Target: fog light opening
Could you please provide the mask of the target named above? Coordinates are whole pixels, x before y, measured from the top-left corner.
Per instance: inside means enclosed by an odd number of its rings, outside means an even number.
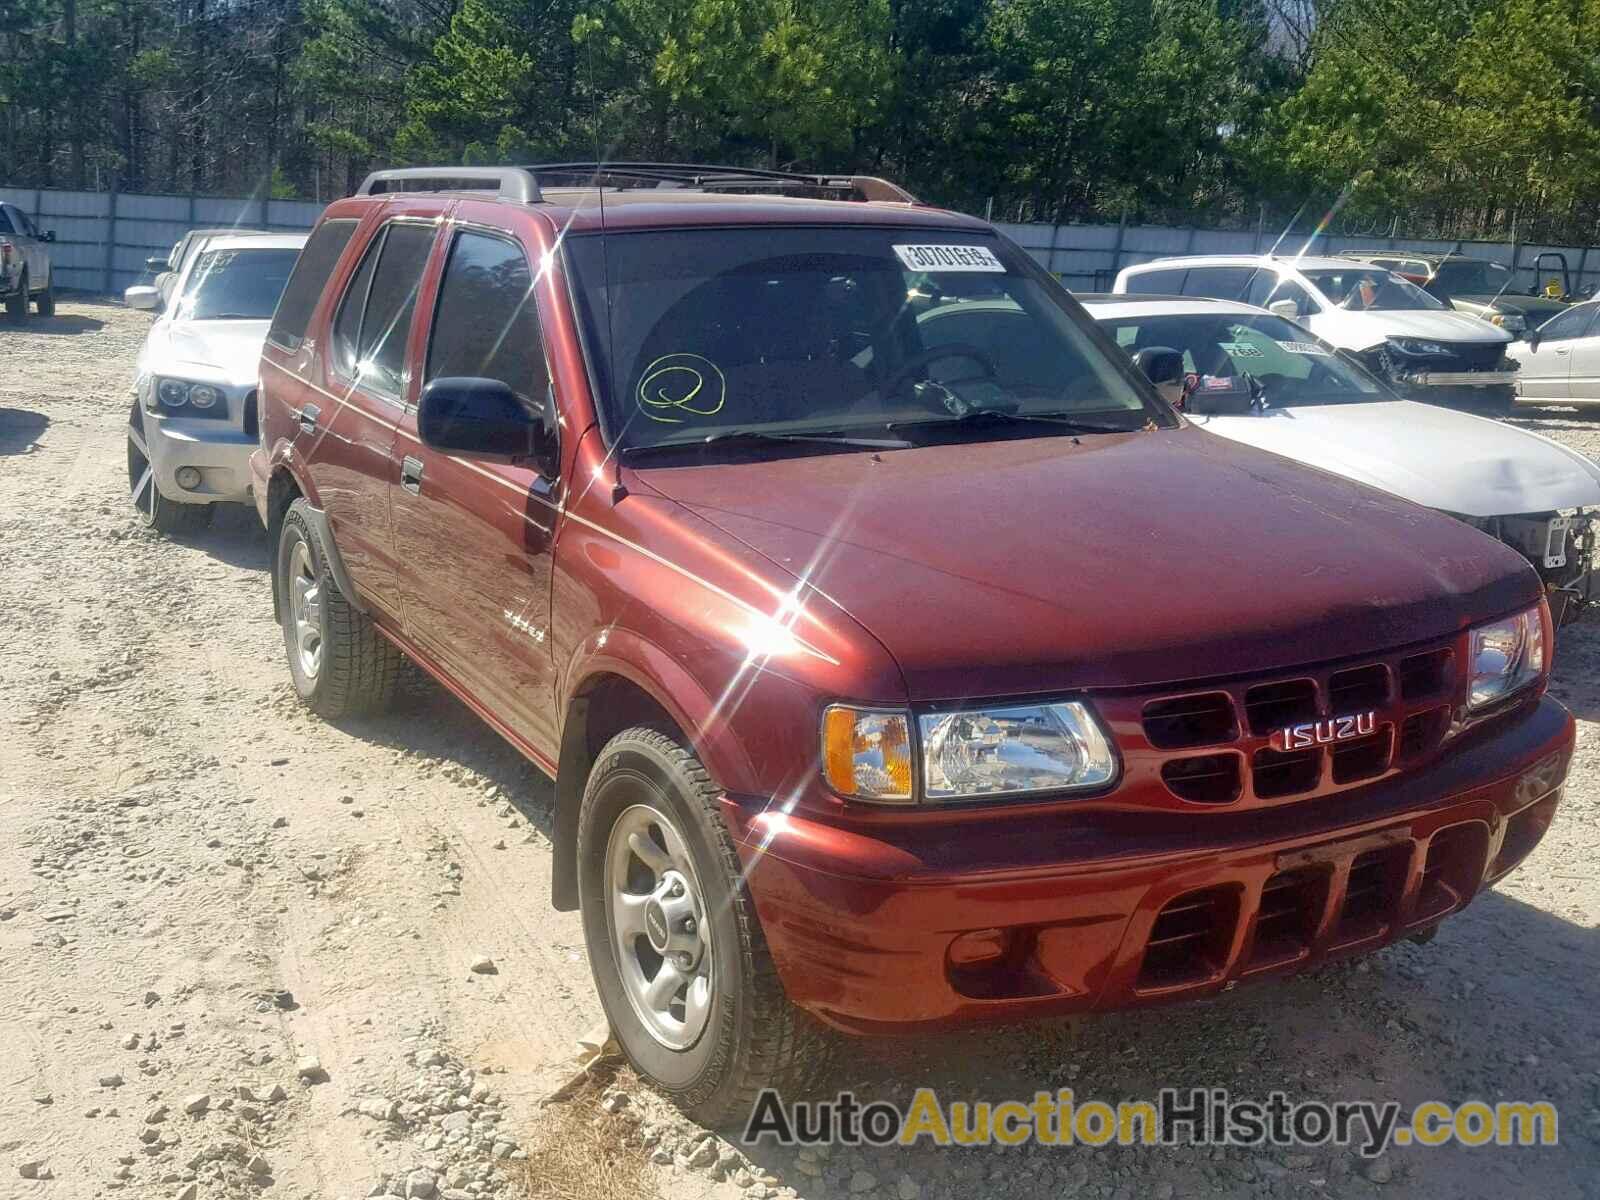
[[[178,467],[175,473],[175,479],[178,485],[187,490],[197,489],[202,484],[202,475],[198,468],[191,466]]]
[[[1011,948],[1012,939],[1009,931],[995,928],[964,933],[953,941],[949,950],[949,962],[955,969],[991,966],[1006,959]]]

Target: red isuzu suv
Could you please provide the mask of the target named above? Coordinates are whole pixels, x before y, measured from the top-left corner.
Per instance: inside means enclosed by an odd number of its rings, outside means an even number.
[[[1571,716],[1545,693],[1552,641],[1539,580],[1520,556],[1457,520],[1191,427],[1053,279],[986,222],[927,207],[885,180],[661,164],[381,171],[323,214],[279,305],[262,358],[254,493],[273,546],[274,594],[294,684],[309,707],[337,719],[387,702],[404,656],[434,676],[554,779],[555,906],[580,908],[599,998],[632,1064],[695,1115],[713,1122],[745,1115],[758,1088],[793,1078],[823,1025],[870,1035],[1184,999],[1431,931],[1536,846],[1558,806],[1574,738]]]

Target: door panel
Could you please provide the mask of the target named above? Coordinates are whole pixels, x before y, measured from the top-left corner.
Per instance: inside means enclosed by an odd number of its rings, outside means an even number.
[[[1585,305],[1595,314],[1582,335],[1572,340],[1571,345],[1569,376],[1570,399],[1600,403],[1600,306]]]
[[[371,241],[336,308],[325,353],[322,385],[312,402],[315,412],[304,407],[294,446],[304,454],[345,563],[366,596],[398,621],[401,613],[389,508],[390,457],[403,412],[404,363],[422,277],[437,232],[432,222],[390,221]]]
[[[1525,344],[1514,348],[1511,355],[1520,363],[1518,377],[1520,395],[1526,398],[1549,399],[1571,398],[1574,366],[1580,347],[1593,340],[1584,335],[1592,332],[1597,305],[1577,306],[1553,318],[1540,329],[1540,339],[1536,349],[1529,349]],[[1591,374],[1598,373],[1591,367]]]
[[[452,455],[420,443],[413,406],[401,421],[391,460],[391,498],[400,589],[407,635],[537,752],[554,760],[557,745],[553,663],[549,636],[552,551],[559,506],[554,483],[535,468]],[[519,243],[484,231],[458,227],[451,236],[431,311],[422,317],[429,327],[422,384],[446,376],[488,377],[506,382],[530,406],[552,405],[532,271]]]

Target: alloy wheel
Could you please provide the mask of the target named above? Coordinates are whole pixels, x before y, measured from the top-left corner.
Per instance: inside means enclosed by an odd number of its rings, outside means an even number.
[[[308,544],[303,539],[295,542],[290,554],[288,586],[290,617],[292,625],[293,647],[302,674],[308,682],[316,679],[321,665],[323,646],[321,615],[321,588],[320,577],[314,566]]]
[[[623,811],[612,828],[606,849],[604,883],[611,945],[624,992],[642,1026],[658,1042],[673,1050],[684,1050],[695,1044],[705,1029],[711,1013],[715,982],[709,925],[699,882],[683,835],[659,809],[639,803]]]

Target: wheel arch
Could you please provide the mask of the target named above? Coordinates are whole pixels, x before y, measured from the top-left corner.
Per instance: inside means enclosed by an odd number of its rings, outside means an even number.
[[[749,778],[750,763],[723,723],[714,722],[715,703],[680,667],[673,672],[682,678],[669,679],[624,660],[610,657],[588,663],[577,685],[571,689],[564,713],[554,796],[552,902],[559,911],[570,911],[578,907],[577,851],[577,819],[587,781],[602,748],[616,734],[638,725],[657,726],[677,735],[697,755],[717,786],[726,790]],[[619,630],[608,630],[608,649],[618,650]]]

